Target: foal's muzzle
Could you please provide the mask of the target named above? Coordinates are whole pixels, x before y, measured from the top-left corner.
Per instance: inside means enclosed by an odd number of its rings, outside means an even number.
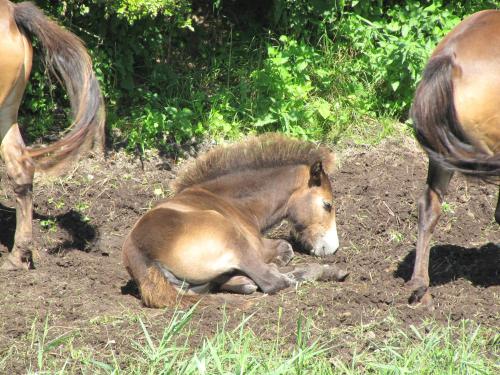
[[[338,238],[336,224],[334,224],[326,231],[321,232],[318,234],[314,234],[313,228],[306,228],[301,230],[295,227],[292,231],[292,236],[303,245],[304,249],[311,253],[312,255],[321,256],[332,255],[339,249],[339,240]]]
[[[311,253],[317,256],[321,256],[332,255],[338,250],[339,246],[339,241],[337,231],[336,224],[333,224],[328,230],[325,234],[317,239],[311,249]]]

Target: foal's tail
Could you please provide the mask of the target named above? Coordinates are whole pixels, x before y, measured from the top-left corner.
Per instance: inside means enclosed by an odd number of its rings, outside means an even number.
[[[457,68],[453,56],[445,54],[433,57],[426,66],[422,79],[417,89],[411,111],[411,116],[413,121],[416,138],[426,151],[431,159],[437,162],[446,169],[462,172],[462,173],[487,179],[500,175],[500,154],[491,155],[483,151],[467,138],[458,120],[454,102],[454,92],[452,78],[453,70]]]
[[[68,93],[74,118],[71,129],[63,138],[48,146],[28,149],[28,155],[34,160],[36,168],[43,172],[57,172],[65,167],[66,162],[75,159],[80,153],[88,150],[94,145],[98,150],[103,150],[104,144],[104,128],[105,118],[103,101],[98,82],[93,71],[91,60],[81,40],[70,32],[62,28],[46,17],[40,9],[30,2],[25,2],[17,4],[13,4],[15,21],[19,28],[23,30],[25,34],[35,36],[42,46],[45,52],[45,64],[51,71],[64,85]]]
[[[202,305],[222,305],[226,304],[233,307],[243,309],[249,306],[252,302],[235,296],[228,295],[222,296],[217,295],[187,294],[181,293],[171,284],[157,264],[149,259],[136,248],[130,238],[127,238],[123,247],[123,257],[124,263],[129,273],[136,281],[138,285],[142,301],[145,306],[153,308],[178,307],[184,308],[199,303]]]

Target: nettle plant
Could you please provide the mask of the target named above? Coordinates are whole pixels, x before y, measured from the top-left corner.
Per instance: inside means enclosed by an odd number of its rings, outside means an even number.
[[[381,110],[388,110],[400,116],[406,113],[411,103],[416,84],[420,81],[422,70],[431,52],[435,46],[453,26],[460,22],[460,18],[447,9],[439,2],[434,2],[427,6],[421,4],[417,2],[407,2],[403,5],[396,5],[388,9],[384,17],[377,20],[370,20],[355,13],[345,14],[339,27],[342,33],[357,55],[352,68],[354,72],[364,71],[369,73],[379,88],[380,96],[378,105]]]
[[[279,39],[280,45],[267,47],[267,58],[263,61],[263,68],[253,71],[250,76],[251,84],[255,88],[254,97],[254,106],[253,111],[255,119],[253,127],[265,130],[279,130],[298,137],[319,137],[322,131],[321,122],[327,119],[330,114],[329,102],[315,97],[322,81],[328,81],[328,72],[315,67],[315,63],[319,60],[320,56],[313,47],[289,38],[283,35]]]
[[[192,110],[186,107],[180,108],[173,106],[158,107],[148,104],[137,113],[134,112],[132,118],[134,119],[133,126],[129,129],[128,144],[129,149],[139,148],[141,154],[147,149],[158,147],[169,151],[173,143],[180,144],[195,138],[199,138],[204,134],[204,129],[201,122],[196,117]]]

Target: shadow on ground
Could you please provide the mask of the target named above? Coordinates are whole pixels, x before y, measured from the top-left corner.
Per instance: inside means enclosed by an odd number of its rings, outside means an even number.
[[[498,244],[488,243],[478,248],[468,248],[452,245],[440,245],[432,247],[430,253],[429,273],[431,286],[443,285],[460,278],[468,280],[475,286],[486,287],[500,285],[500,248]],[[399,278],[403,278],[405,282],[410,280],[412,274],[415,257],[415,250],[412,250],[399,265],[393,276]]]
[[[35,220],[40,220],[51,221],[66,232],[68,238],[54,247],[47,249],[50,254],[71,250],[90,251],[99,238],[99,233],[95,226],[89,224],[83,215],[79,212],[72,209],[64,213],[57,215],[45,215],[34,212],[33,216]],[[0,232],[0,244],[10,250],[13,247],[16,223],[16,209],[0,204],[0,228],[3,228]]]

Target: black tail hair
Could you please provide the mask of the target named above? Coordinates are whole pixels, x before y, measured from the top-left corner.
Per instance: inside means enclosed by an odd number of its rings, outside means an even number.
[[[39,40],[45,53],[44,63],[58,79],[63,83],[67,90],[71,104],[74,121],[69,132],[61,139],[48,146],[28,149],[28,154],[34,161],[37,169],[46,172],[56,172],[60,169],[63,169],[66,162],[75,158],[83,151],[90,148],[95,141],[101,143],[98,147],[103,148],[105,115],[103,101],[99,85],[92,68],[91,60],[82,41],[75,35],[59,26],[44,15],[42,11],[30,2],[14,4],[14,20],[23,33],[29,36],[33,35]]]

